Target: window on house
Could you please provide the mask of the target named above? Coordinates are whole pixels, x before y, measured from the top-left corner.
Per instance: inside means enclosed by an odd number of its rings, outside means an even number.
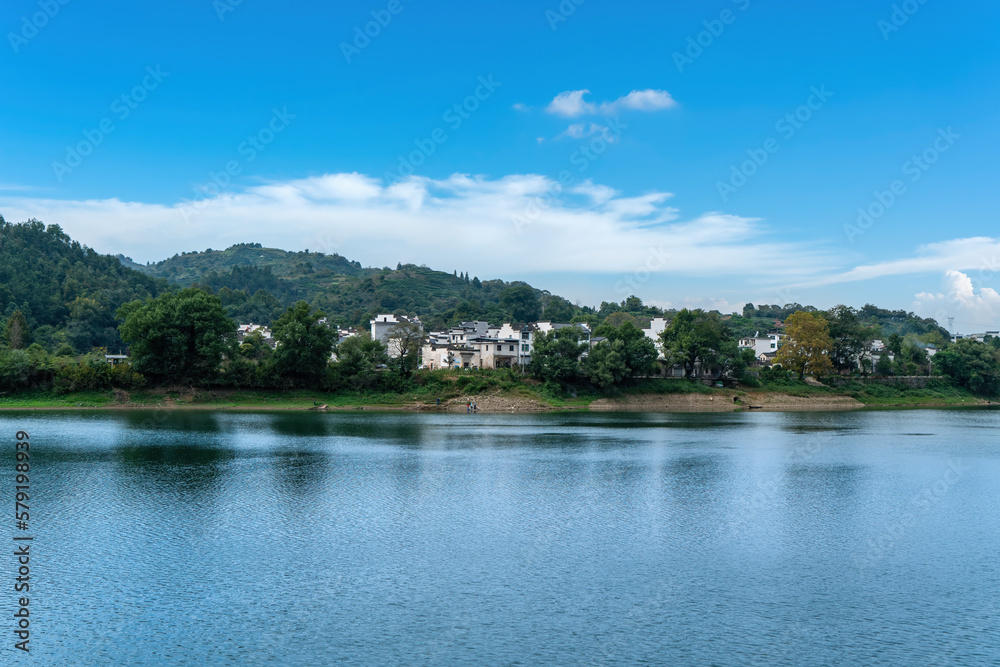
[[[523,344],[521,347],[522,352],[528,352],[530,347],[529,345]]]
[[[514,350],[515,352],[515,347],[512,345],[509,346],[509,351],[513,352]]]
[[[522,340],[528,340],[530,336],[530,333],[528,332],[522,332],[521,335]]]

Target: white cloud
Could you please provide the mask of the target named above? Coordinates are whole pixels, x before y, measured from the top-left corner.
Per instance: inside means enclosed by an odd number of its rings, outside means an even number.
[[[457,255],[481,275],[515,277],[520,273],[539,271],[605,273],[630,272],[643,263],[652,249],[664,249],[671,258],[657,273],[777,281],[820,271],[831,271],[843,265],[833,254],[808,245],[770,240],[767,229],[759,220],[714,212],[682,220],[678,210],[666,205],[671,195],[663,191],[630,197],[589,181],[564,190],[551,178],[529,174],[494,179],[458,174],[439,180],[413,176],[389,187],[374,178],[355,173],[327,175],[274,183],[226,193],[197,202],[169,205],[108,199],[70,201],[0,195],[0,208],[11,221],[33,217],[62,226],[70,235],[102,252],[123,253],[141,261],[161,259],[182,251],[251,241],[282,248],[337,252],[368,265],[394,265],[398,261],[441,267],[453,266]]]
[[[950,270],[945,272],[942,282],[943,291],[938,293],[922,292],[915,295],[916,300],[913,304],[914,312],[925,317],[933,317],[940,323],[946,323],[948,317],[954,317],[957,324],[955,330],[965,329],[965,333],[974,333],[970,328],[982,329],[995,328],[1000,324],[1000,294],[996,289],[982,285],[976,286],[972,277],[958,270]],[[988,275],[992,277],[996,273],[991,271]],[[982,278],[977,278],[976,282],[982,282]]]
[[[678,104],[667,91],[648,89],[641,91],[635,90],[613,102],[605,103],[600,106],[600,111],[606,115],[611,115],[623,109],[649,112],[672,108]]]
[[[548,106],[546,109],[549,113],[569,117],[573,117],[589,113],[594,113],[596,109],[594,105],[583,100],[583,96],[589,93],[589,90],[566,91],[557,95]]]
[[[915,257],[858,266],[850,270],[825,277],[805,286],[826,285],[865,280],[887,276],[923,273],[937,273],[952,270],[985,270],[995,273],[1000,270],[1000,239],[985,237],[971,237],[928,244],[918,247]]]
[[[567,117],[573,117],[598,114],[610,116],[623,110],[629,110],[649,112],[672,108],[678,104],[667,91],[651,89],[641,90],[634,90],[627,95],[610,102],[603,102],[599,106],[583,99],[590,91],[584,88],[583,90],[565,91],[555,97],[546,109],[550,113]]]
[[[592,136],[596,134],[604,133],[608,128],[606,126],[595,123],[581,123],[577,124],[572,124],[561,134],[555,138],[567,137],[577,139]],[[608,143],[613,143],[617,142],[617,138],[613,135],[609,134],[607,138]]]

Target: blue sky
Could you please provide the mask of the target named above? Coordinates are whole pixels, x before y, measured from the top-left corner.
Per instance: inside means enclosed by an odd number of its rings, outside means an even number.
[[[492,278],[521,279],[589,305],[634,294],[656,304],[740,308],[744,302],[873,303],[955,318],[958,331],[994,327],[1000,319],[1000,187],[1000,6],[993,2],[689,2],[422,2],[411,0],[339,3],[187,0],[159,3],[9,0],[3,7],[0,54],[0,212],[11,222],[37,216],[97,249],[148,262],[182,251],[253,241],[284,248],[335,251],[370,266],[410,262]]]

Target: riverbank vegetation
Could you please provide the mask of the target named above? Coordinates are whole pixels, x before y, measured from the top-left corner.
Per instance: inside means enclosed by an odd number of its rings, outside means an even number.
[[[901,311],[840,306],[824,311],[798,304],[747,306],[731,315],[699,310],[660,310],[632,297],[596,308],[580,307],[526,285],[398,267],[396,271],[367,269],[336,255],[312,257],[242,243],[227,250],[185,254],[146,269],[93,251],[73,241],[56,226],[33,221],[13,226],[0,218],[0,405],[43,406],[152,405],[169,404],[294,405],[310,397],[329,406],[387,405],[414,406],[490,394],[552,407],[580,407],[596,400],[641,394],[709,394],[714,391],[772,392],[795,396],[846,395],[868,405],[948,404],[995,397],[1000,391],[1000,339],[952,341],[936,322]],[[397,314],[420,314],[430,326],[444,327],[466,319],[483,318],[496,323],[540,318],[588,324],[590,343],[579,327],[565,327],[535,336],[530,363],[522,369],[430,371],[419,367],[420,334],[394,340],[403,354],[390,356],[385,345],[361,333],[337,342],[334,324],[364,324],[370,315],[393,304],[385,295],[404,284],[412,310],[396,309]],[[763,366],[752,350],[738,347],[739,338],[775,328],[786,335],[773,366]],[[319,268],[342,277],[371,298],[364,302],[306,279]],[[256,334],[237,340],[235,326],[249,314],[271,325],[277,348]],[[643,332],[653,316],[670,322],[655,341]],[[104,353],[128,351],[128,361],[111,364]],[[885,353],[875,354],[871,342],[884,339]],[[684,378],[665,378],[676,368]],[[899,378],[925,378],[915,385]]]

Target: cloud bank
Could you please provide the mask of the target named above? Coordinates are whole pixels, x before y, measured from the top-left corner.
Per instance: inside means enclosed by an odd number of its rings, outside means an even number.
[[[458,174],[439,180],[413,176],[392,185],[358,173],[339,173],[261,185],[192,202],[170,205],[109,199],[82,200],[0,197],[1,210],[10,221],[35,217],[61,226],[71,235],[101,251],[128,254],[138,261],[158,260],[179,252],[251,241],[284,248],[336,252],[374,266],[399,262],[425,263],[435,267],[470,266],[486,277],[530,272],[628,273],[643,265],[651,252],[670,255],[660,271],[690,275],[750,275],[786,279],[799,274],[804,267],[833,269],[838,265],[830,253],[808,245],[775,240],[760,220],[710,211],[686,219],[668,203],[672,195],[662,191],[632,197],[588,181],[565,191],[551,178],[529,174],[493,179]]]

